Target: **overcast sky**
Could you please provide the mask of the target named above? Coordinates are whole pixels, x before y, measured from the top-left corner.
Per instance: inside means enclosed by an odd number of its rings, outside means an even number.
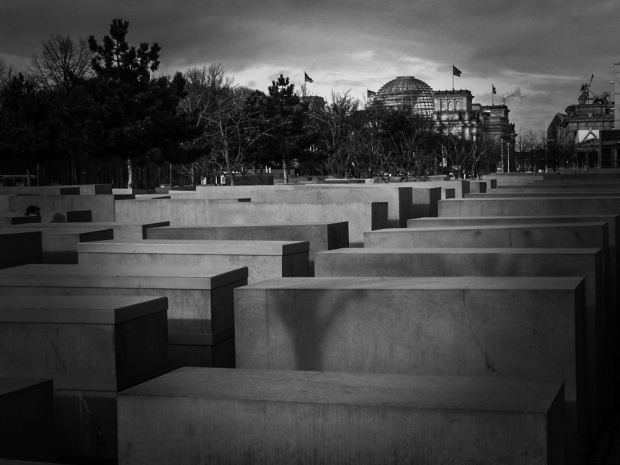
[[[342,93],[348,91],[359,100],[365,98],[367,89],[375,91],[397,76],[416,76],[436,90],[452,89],[452,64],[462,70],[462,76],[453,78],[455,89],[469,89],[478,103],[491,104],[491,84],[496,87],[495,103],[500,104],[504,95],[517,132],[543,131],[554,115],[577,101],[581,85],[594,76],[591,89],[598,93],[607,90],[613,95],[613,65],[620,61],[620,5],[617,0],[406,0],[313,0],[265,0],[261,2],[246,0],[0,0],[0,57],[20,70],[25,70],[32,54],[41,52],[43,42],[53,35],[68,35],[75,39],[93,35],[100,41],[108,31],[112,19],[120,18],[129,22],[128,42],[133,45],[157,42],[162,47],[160,72],[168,74],[197,66],[220,63],[237,84],[266,91],[272,80],[282,73],[298,87],[304,82],[304,70],[314,81],[307,90],[330,99],[332,91]]]

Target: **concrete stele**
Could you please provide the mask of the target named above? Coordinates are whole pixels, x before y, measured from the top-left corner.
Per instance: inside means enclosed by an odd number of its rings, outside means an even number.
[[[212,462],[232,464],[321,463],[339,464],[412,463],[448,463],[457,459],[462,463],[494,464],[503,463],[564,464],[562,389],[558,383],[538,384],[487,378],[423,377],[353,373],[299,372],[272,370],[228,370],[183,368],[124,392],[119,397],[120,462],[134,464],[165,463],[190,464]]]

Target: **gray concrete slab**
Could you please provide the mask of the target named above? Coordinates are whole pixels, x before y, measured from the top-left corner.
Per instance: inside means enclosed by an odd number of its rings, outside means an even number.
[[[7,459],[35,461],[54,461],[55,457],[54,448],[54,414],[53,387],[51,379],[15,378],[0,377],[0,456]]]
[[[100,222],[115,221],[114,213],[115,207],[115,199],[120,198],[113,195],[26,195],[24,196],[10,196],[8,202],[10,211],[24,214],[29,206],[34,205],[40,208],[41,214],[72,210],[92,210],[92,220]]]
[[[168,338],[170,366],[205,366],[234,367],[234,348],[233,289],[247,284],[248,268],[171,266],[163,267],[64,265],[27,265],[0,271],[0,295],[29,295],[33,296],[54,295],[113,296],[168,297]]]
[[[197,199],[174,199],[128,200],[117,202],[116,209],[117,221],[135,221],[144,222],[169,221],[172,226],[238,225],[261,223],[275,224],[309,222],[349,222],[349,238],[352,243],[362,244],[364,231],[387,227],[387,202],[362,203],[333,203],[329,204],[315,203],[284,203],[226,202],[219,200]]]
[[[8,231],[22,232],[37,231],[41,233],[41,262],[49,264],[76,264],[78,261],[78,255],[77,248],[79,243],[109,240],[114,238],[112,229],[98,229],[92,230],[81,228],[73,228],[71,223],[63,223],[58,227],[48,227],[47,224],[10,226]]]
[[[164,221],[162,222],[147,223],[129,222],[91,222],[51,223],[41,223],[40,225],[32,224],[24,225],[21,227],[34,228],[42,228],[42,230],[63,229],[75,229],[94,230],[113,229],[113,237],[100,240],[114,239],[117,240],[140,240],[148,238],[146,233],[149,228],[155,228],[169,226],[171,222]]]
[[[586,346],[588,394],[590,431],[597,432],[602,425],[610,393],[610,376],[609,343],[603,344],[609,335],[604,331],[603,323],[605,316],[605,284],[603,279],[602,252],[600,248],[579,249],[539,248],[406,248],[365,248],[361,249],[345,249],[322,252],[317,255],[316,266],[316,277],[455,277],[472,276],[505,277],[515,276],[526,277],[585,277]]]
[[[613,191],[607,190],[603,191],[581,190],[567,190],[563,191],[553,190],[532,190],[524,192],[516,192],[512,189],[504,189],[488,193],[472,193],[464,195],[466,199],[493,198],[524,198],[543,197],[547,198],[586,197],[611,197],[620,196],[620,190]]]
[[[211,268],[218,266],[233,267],[248,267],[248,282],[254,282],[273,277],[300,276],[308,276],[308,254],[309,246],[307,242],[280,241],[245,241],[165,240],[161,239],[136,242],[102,241],[95,243],[83,243],[78,245],[79,263],[87,265],[106,265],[117,266],[129,263],[139,266],[204,266]]]
[[[163,372],[167,356],[166,298],[121,297],[45,296],[6,296],[0,302],[0,369],[6,376],[54,378],[54,389],[100,390],[117,391],[143,381]]]
[[[493,376],[538,381],[557,377],[566,381],[566,414],[569,447],[577,448],[567,456],[584,458],[587,436],[587,399],[585,347],[585,299],[583,278],[487,278],[377,278],[358,278],[293,278],[261,281],[235,290],[236,351],[238,368],[417,374],[430,375]]]
[[[120,462],[141,464],[160,462],[186,464],[216,461],[229,464],[318,463],[342,464],[347,463],[518,463],[522,460],[532,463],[564,463],[562,428],[562,393],[557,383],[533,384],[488,378],[420,377],[401,375],[375,375],[356,373],[343,373],[242,370],[181,369],[126,391],[119,396],[119,412]]]
[[[341,184],[336,183],[312,185],[277,185],[276,191],[286,190],[290,192],[291,190],[312,191],[319,191],[324,192],[332,189],[345,191],[353,189],[362,189],[366,190],[371,189],[383,191],[390,190],[399,190],[405,188],[412,188],[412,196],[413,212],[408,214],[415,218],[428,216],[433,217],[437,216],[437,206],[438,202],[443,196],[441,187],[436,185],[419,182],[399,182],[397,183]]]
[[[225,226],[200,226],[158,227],[147,230],[147,238],[156,240],[163,239],[186,240],[258,240],[305,241],[309,243],[309,274],[314,276],[314,260],[317,252],[349,247],[348,222],[326,222],[321,223],[252,224]]]

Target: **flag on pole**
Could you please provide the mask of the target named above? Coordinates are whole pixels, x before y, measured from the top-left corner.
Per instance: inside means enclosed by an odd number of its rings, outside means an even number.
[[[310,78],[307,73],[304,72],[305,78],[305,82],[313,83],[314,82],[313,79]]]
[[[367,89],[367,98],[370,98],[375,96],[376,92],[372,91]]]
[[[496,94],[496,92],[497,94],[496,89],[492,83],[492,94]]]
[[[453,65],[453,76],[455,76],[460,77],[462,72],[457,68]]]

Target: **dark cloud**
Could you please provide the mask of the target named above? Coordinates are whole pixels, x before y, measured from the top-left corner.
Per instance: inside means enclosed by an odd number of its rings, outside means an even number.
[[[581,83],[595,73],[593,89],[606,90],[613,75],[613,63],[619,61],[620,28],[616,27],[620,15],[615,0],[522,0],[516,3],[493,0],[443,0],[440,5],[429,0],[392,0],[381,2],[366,0],[315,1],[287,0],[210,0],[206,2],[183,0],[58,0],[50,3],[37,0],[3,0],[0,4],[0,56],[22,66],[51,34],[103,38],[113,18],[121,18],[130,22],[128,39],[131,43],[156,42],[162,47],[161,71],[165,73],[219,62],[241,84],[264,89],[282,70],[298,83],[306,69],[316,81],[315,90],[329,97],[332,89],[341,92],[351,89],[360,96],[399,75],[415,75],[437,89],[451,88],[451,65],[456,64],[464,73],[456,85],[472,90],[478,102],[490,103],[490,83],[494,82],[498,89],[497,99],[506,94],[512,118],[519,125],[531,124],[538,127],[575,100]]]

